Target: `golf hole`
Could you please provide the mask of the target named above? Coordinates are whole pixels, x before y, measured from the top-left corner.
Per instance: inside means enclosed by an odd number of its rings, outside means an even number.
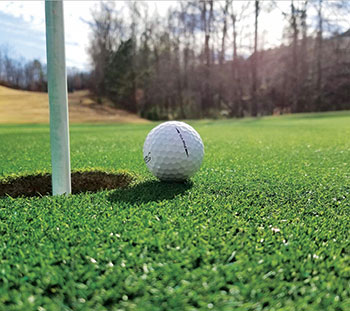
[[[124,188],[128,186],[133,180],[132,175],[126,172],[119,172],[113,173],[101,171],[77,171],[71,173],[72,191],[73,194],[84,192],[95,192],[103,190],[108,190]],[[51,195],[52,189],[51,174],[47,173],[15,177],[9,177],[3,180],[0,180],[0,197],[9,196],[14,197],[27,197]]]

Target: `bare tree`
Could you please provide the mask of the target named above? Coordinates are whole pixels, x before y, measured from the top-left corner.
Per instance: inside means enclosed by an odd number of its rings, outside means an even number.
[[[308,35],[307,31],[308,29],[307,22],[308,0],[304,0],[302,4],[300,11],[300,24],[302,36],[299,55],[300,63],[299,76],[298,81],[300,85],[297,103],[295,110],[296,112],[300,112],[304,110],[306,104],[310,101],[309,98],[310,89],[309,88],[309,64],[308,41]]]
[[[201,109],[200,113],[203,114],[211,108],[212,104],[212,95],[210,81],[210,68],[211,64],[210,51],[210,41],[212,29],[213,17],[213,9],[214,1],[210,0],[201,2],[201,17],[202,25],[204,33],[204,53],[205,65],[203,73],[204,74],[202,88]],[[209,4],[209,14],[208,11],[208,6]]]
[[[298,51],[299,28],[298,25],[298,12],[294,4],[294,0],[291,0],[291,13],[290,22],[292,30],[292,65],[290,69],[291,75],[292,101],[291,105],[292,111],[296,111],[299,92],[298,87],[299,86],[298,81],[299,76]]]
[[[258,68],[258,20],[260,9],[260,5],[259,0],[255,0],[255,7],[254,40],[254,49],[252,57],[252,62],[251,66],[252,70],[252,96],[251,111],[251,115],[255,117],[258,113],[258,101],[257,96],[258,80],[258,76],[257,72]]]
[[[94,92],[99,98],[104,95],[106,91],[105,86],[105,70],[108,65],[109,53],[112,50],[116,50],[120,41],[123,36],[124,30],[123,20],[116,15],[115,6],[114,2],[100,2],[99,10],[92,12],[93,21],[90,25],[92,29],[92,35],[88,51],[90,55],[94,69],[92,75],[95,81],[94,86]]]
[[[322,82],[323,74],[322,70],[323,56],[323,15],[322,11],[323,5],[323,0],[318,0],[318,6],[317,10],[318,18],[318,27],[317,31],[316,48],[316,53],[317,71],[316,86],[317,90],[320,95],[320,101],[322,101],[322,96],[321,96],[322,90]]]
[[[232,0],[226,0],[223,8],[222,9],[222,14],[223,26],[222,30],[221,49],[219,61],[220,65],[223,65],[225,60],[226,45],[227,31],[227,25],[228,9],[230,5],[232,2]]]
[[[323,109],[329,109],[327,90],[336,88],[331,85],[332,77],[336,76],[336,67],[347,63],[340,58],[331,58],[330,46],[334,36],[328,28],[330,7],[336,5],[318,0],[290,0],[288,12],[284,12],[287,39],[282,45],[268,50],[264,50],[264,40],[260,35],[260,18],[269,7],[277,9],[280,4],[272,0],[267,5],[261,1],[240,3],[230,0],[220,2],[192,0],[188,2],[179,2],[175,8],[171,8],[165,18],[155,15],[151,16],[146,4],[140,2],[127,4],[130,10],[130,20],[123,20],[113,10],[109,10],[113,5],[105,2],[95,14],[91,47],[91,52],[97,84],[102,83],[98,90],[102,93],[110,90],[119,95],[112,97],[115,104],[127,107],[127,103],[133,102],[132,95],[137,103],[137,109],[142,116],[153,119],[215,116],[222,114],[239,117],[248,114],[255,116],[273,112],[275,106],[282,111],[303,111],[316,109],[316,101],[324,97]],[[318,26],[312,23],[314,16],[308,11],[312,4],[318,13]],[[334,39],[334,51],[342,49],[338,39]],[[339,79],[339,83],[344,90],[346,83]],[[337,1],[337,10],[344,10]],[[121,85],[125,92],[117,91]],[[108,84],[103,75],[108,75]]]

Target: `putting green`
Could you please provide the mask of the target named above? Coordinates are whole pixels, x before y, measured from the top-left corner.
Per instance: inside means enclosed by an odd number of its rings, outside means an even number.
[[[206,148],[202,169],[191,181],[184,184],[159,183],[147,170],[142,157],[142,144],[149,130],[157,124],[129,125],[71,125],[71,157],[73,169],[125,170],[131,173],[135,179],[128,188],[89,193],[82,193],[65,197],[0,198],[0,310],[259,310],[349,310],[350,303],[350,112],[307,114],[257,119],[188,122],[200,133]],[[12,174],[34,174],[51,170],[48,125],[0,125],[0,175],[2,179]]]

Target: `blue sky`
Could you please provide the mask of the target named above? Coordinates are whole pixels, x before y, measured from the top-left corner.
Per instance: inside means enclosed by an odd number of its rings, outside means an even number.
[[[44,1],[0,1],[0,27],[1,31],[0,38],[0,47],[6,46],[13,56],[19,58],[32,59],[36,58],[44,62],[46,58],[45,37],[45,24]],[[90,30],[88,25],[85,21],[91,21],[91,12],[95,7],[99,5],[99,1],[64,1],[65,22],[66,50],[67,66],[74,67],[85,70],[89,69],[89,58],[87,52]],[[160,15],[164,15],[169,7],[175,5],[177,1],[147,1],[149,8],[155,8],[156,6]],[[277,33],[272,34],[276,37],[272,40],[275,40],[280,36],[280,29],[273,27],[268,31],[270,35],[277,29]],[[124,1],[116,1],[116,8],[122,9],[124,6]]]
[[[22,58],[31,60],[35,58],[40,60],[46,63],[45,28],[45,14],[44,1],[8,1],[0,0],[0,48],[5,49],[9,52],[9,55],[15,58]],[[87,52],[90,30],[86,21],[91,21],[91,11],[99,5],[99,1],[64,1],[65,34],[66,46],[66,58],[68,67],[76,67],[82,70],[89,70],[89,58]],[[147,1],[151,8],[157,6],[158,11],[161,15],[165,13],[170,5],[174,5],[174,1]],[[124,1],[116,1],[116,9],[124,7]]]
[[[15,58],[23,57],[27,59],[32,59],[37,58],[41,60],[41,61],[45,60],[45,34],[44,29],[42,30],[31,29],[29,22],[24,21],[22,18],[13,16],[0,11],[0,27],[1,31],[0,40],[0,45],[4,48],[8,49],[9,55]],[[30,29],[30,31],[22,31],[25,29]]]
[[[18,59],[22,58],[30,60],[37,59],[45,63],[46,59],[45,18],[45,14],[44,1],[0,1],[0,47],[8,51],[9,56]],[[91,18],[91,11],[98,3],[98,1],[64,1],[65,25],[66,55],[67,66],[71,67],[76,67],[82,70],[89,70],[89,60],[87,50],[89,39],[89,26],[83,20],[89,21]]]

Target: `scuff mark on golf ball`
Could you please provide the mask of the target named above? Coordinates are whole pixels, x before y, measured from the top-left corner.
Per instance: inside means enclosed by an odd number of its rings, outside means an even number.
[[[178,133],[180,138],[182,141],[185,151],[185,152],[188,158],[188,155],[189,157],[187,146],[185,141],[181,133],[177,127],[175,127]]]

